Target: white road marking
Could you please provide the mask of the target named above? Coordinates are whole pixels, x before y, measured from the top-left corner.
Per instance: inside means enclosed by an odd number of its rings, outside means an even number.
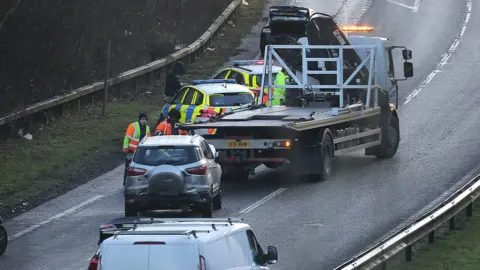
[[[418,12],[421,2],[421,0],[415,0],[415,1],[413,5],[414,6],[410,6],[406,4],[392,0],[385,0],[388,2],[405,8],[413,10],[411,11],[414,12]]]
[[[423,0],[415,0],[414,5],[412,11],[413,12],[418,12],[419,8],[420,8],[421,2]]]
[[[454,40],[446,53],[443,54],[441,60],[436,67],[418,87],[411,93],[407,97],[403,105],[408,103],[423,90],[423,88],[431,82],[436,75],[440,72],[443,67],[447,62],[454,52],[458,46],[465,32],[471,15],[472,5],[472,0],[467,0],[466,7],[465,17],[463,23],[462,21],[461,29],[458,35]]]
[[[79,204],[60,213],[41,222],[37,224],[33,225],[28,228],[17,233],[10,237],[9,236],[9,241],[12,241],[47,224],[62,217],[71,213],[85,206],[101,199],[105,197],[107,195],[98,195],[94,197]]]
[[[245,214],[251,211],[259,206],[263,204],[274,197],[280,194],[286,190],[286,188],[280,188],[260,200],[256,202],[244,209],[240,211],[239,210],[239,214]]]

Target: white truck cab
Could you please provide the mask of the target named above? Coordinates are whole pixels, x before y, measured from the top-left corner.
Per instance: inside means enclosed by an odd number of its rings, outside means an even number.
[[[98,250],[98,269],[105,270],[150,270],[154,269],[173,270],[188,270],[197,269],[204,270],[249,269],[253,270],[260,269],[268,270],[267,265],[276,263],[278,257],[276,246],[269,246],[267,254],[263,251],[256,238],[251,227],[240,219],[177,219],[141,218],[132,229],[116,231],[113,236],[103,241]]]
[[[398,90],[398,86],[397,81],[402,81],[407,79],[408,75],[398,78],[396,76],[396,70],[403,68],[405,73],[411,68],[406,60],[411,59],[411,51],[406,49],[404,46],[392,46],[389,39],[383,37],[367,36],[361,36],[349,35],[348,38],[349,42],[353,45],[370,45],[375,46],[376,49],[374,63],[374,73],[373,77],[374,83],[391,94],[394,94],[395,98],[398,98],[397,92]],[[362,61],[370,54],[369,49],[361,48],[354,49]],[[400,65],[400,61],[395,61],[395,56],[393,52],[396,49],[402,49],[402,55],[405,61],[403,67]],[[307,82],[312,85],[320,84],[319,81],[311,76],[307,76]],[[302,38],[298,39],[298,43],[302,45],[309,45],[308,38],[303,36]],[[321,61],[318,61],[318,68],[321,70],[325,69],[325,62]],[[302,72],[296,69],[295,73],[297,77],[302,78]],[[398,100],[396,100],[395,105],[398,106]],[[307,55],[310,49],[306,49]],[[333,57],[337,57],[337,55],[333,55]],[[349,67],[347,63],[345,67]],[[368,69],[368,65],[364,66]]]

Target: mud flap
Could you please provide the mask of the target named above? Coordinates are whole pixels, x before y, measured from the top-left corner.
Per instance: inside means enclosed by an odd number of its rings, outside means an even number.
[[[298,148],[294,153],[291,161],[292,165],[292,170],[295,175],[314,175],[322,173],[321,156],[321,144],[316,145],[304,146]]]
[[[388,130],[390,125],[390,121],[392,114],[390,110],[389,97],[389,93],[381,88],[379,94],[379,103],[381,110],[379,122],[380,127],[381,131],[381,145],[373,147],[367,148],[365,150],[365,155],[376,155],[380,149],[390,148],[390,142],[388,138]]]

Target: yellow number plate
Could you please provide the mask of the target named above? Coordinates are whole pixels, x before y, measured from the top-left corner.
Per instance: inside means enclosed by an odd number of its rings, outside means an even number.
[[[227,141],[226,146],[228,148],[250,148],[251,146],[251,142],[247,141],[239,141],[241,142],[235,141]]]

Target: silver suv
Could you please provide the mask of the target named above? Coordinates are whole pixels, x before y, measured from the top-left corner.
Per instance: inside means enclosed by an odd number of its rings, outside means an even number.
[[[161,210],[169,212],[200,212],[204,218],[212,217],[213,210],[221,209],[222,200],[221,187],[222,170],[217,161],[217,154],[214,146],[208,144],[204,138],[198,135],[191,136],[175,135],[147,137],[140,142],[128,170],[124,189],[125,205],[125,216],[136,216],[138,212],[145,212],[149,210]]]

